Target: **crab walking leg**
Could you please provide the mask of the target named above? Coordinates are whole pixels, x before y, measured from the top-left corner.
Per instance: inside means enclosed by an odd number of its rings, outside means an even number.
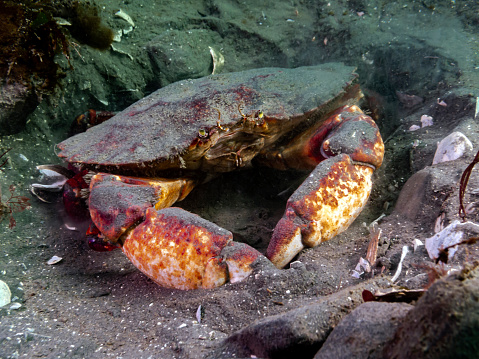
[[[124,241],[122,250],[134,265],[141,271],[161,286],[179,289],[212,288],[223,285],[226,281],[235,282],[241,281],[252,272],[251,264],[263,255],[246,244],[232,241],[232,233],[196,215],[179,208],[172,207],[156,211],[153,207],[146,210],[146,220],[129,232]]]
[[[297,190],[292,194],[287,203],[285,213],[275,228],[266,255],[278,268],[282,268],[292,260],[303,248],[316,246],[322,242],[330,239],[347,228],[352,223],[362,210],[368,199],[371,190],[373,169],[369,166],[354,164],[348,155],[341,155],[321,162]]]

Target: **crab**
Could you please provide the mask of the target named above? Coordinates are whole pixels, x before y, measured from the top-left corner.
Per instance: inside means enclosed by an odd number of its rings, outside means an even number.
[[[376,123],[357,106],[363,95],[354,68],[336,62],[294,69],[266,68],[216,75],[173,83],[149,95],[108,120],[58,144],[59,155],[77,172],[64,186],[66,205],[86,203],[93,224],[88,231],[98,239],[91,244],[101,250],[119,247],[137,268],[161,286],[180,289],[213,288],[225,283],[241,281],[252,273],[255,261],[264,260],[264,255],[247,244],[233,241],[232,233],[194,214],[172,206],[186,197],[194,187],[221,173],[263,165],[282,170],[292,169],[312,172],[287,201],[284,214],[275,227],[265,255],[277,268],[284,268],[304,247],[314,247],[348,228],[366,204],[372,187],[372,174],[383,162],[384,146]]]

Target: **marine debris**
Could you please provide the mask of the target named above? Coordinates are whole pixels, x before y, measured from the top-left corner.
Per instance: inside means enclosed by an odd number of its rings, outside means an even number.
[[[466,211],[464,205],[464,197],[468,182],[473,169],[476,164],[479,163],[479,151],[478,151],[474,159],[468,166],[463,173],[461,177],[460,183],[459,196],[459,204],[460,202],[459,211],[459,215],[463,221],[464,223],[466,220]]]

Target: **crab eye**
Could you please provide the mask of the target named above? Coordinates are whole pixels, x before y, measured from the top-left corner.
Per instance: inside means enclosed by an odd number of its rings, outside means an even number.
[[[259,119],[262,119],[264,115],[263,111],[261,109],[258,113],[258,115],[257,115]]]
[[[198,132],[198,136],[201,138],[205,138],[208,137],[208,134],[206,130],[204,129],[200,129]]]

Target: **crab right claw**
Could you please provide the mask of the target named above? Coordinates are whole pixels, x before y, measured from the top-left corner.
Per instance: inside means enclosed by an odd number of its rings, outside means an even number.
[[[89,207],[93,223],[99,238],[92,236],[88,243],[97,250],[109,250],[120,244],[123,251],[133,264],[142,272],[161,286],[180,289],[213,288],[221,285],[228,281],[234,283],[246,278],[252,271],[251,264],[261,257],[265,259],[258,251],[243,243],[234,242],[232,233],[196,215],[179,208],[168,207],[177,201],[181,201],[194,187],[195,181],[186,178],[174,179],[147,179],[99,173],[91,178],[89,190]]]

